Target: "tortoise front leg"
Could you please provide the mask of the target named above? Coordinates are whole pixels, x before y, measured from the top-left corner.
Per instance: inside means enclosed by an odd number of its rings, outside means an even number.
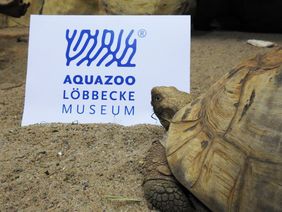
[[[171,173],[168,165],[165,153],[165,149],[159,141],[154,141],[145,159],[144,168],[145,169],[143,186],[145,197],[149,203],[149,207],[169,212],[176,211],[208,211],[198,200],[193,197],[191,193],[179,184]]]

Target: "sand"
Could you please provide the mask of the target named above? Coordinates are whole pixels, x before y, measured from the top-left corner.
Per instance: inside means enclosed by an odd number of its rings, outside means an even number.
[[[160,126],[148,125],[139,125],[128,127],[110,124],[91,124],[87,125],[69,124],[44,124],[25,127],[20,126],[22,116],[27,59],[27,29],[0,29],[0,211],[149,211],[142,192],[143,168],[143,161],[147,151],[154,140],[161,139],[164,131]],[[214,31],[212,32],[194,32],[192,38],[191,61],[191,83],[192,93],[195,98],[206,91],[215,81],[244,59],[252,57],[259,53],[270,51],[271,49],[259,48],[246,44],[247,39],[261,39],[275,42],[282,46],[282,34],[260,34],[237,32]],[[112,200],[110,196],[121,197],[126,199]]]

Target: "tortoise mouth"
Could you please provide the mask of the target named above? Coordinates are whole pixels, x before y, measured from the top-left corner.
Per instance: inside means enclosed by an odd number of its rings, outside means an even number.
[[[170,122],[167,120],[160,118],[159,119],[159,120],[161,124],[165,129],[167,132],[169,130]]]
[[[176,112],[173,109],[169,108],[161,108],[155,109],[154,107],[154,112],[155,114],[158,118],[162,126],[167,130],[169,129],[169,125],[170,125],[172,119]]]

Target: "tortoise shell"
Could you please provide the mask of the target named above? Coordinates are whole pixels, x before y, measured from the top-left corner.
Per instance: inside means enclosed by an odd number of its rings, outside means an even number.
[[[167,141],[166,152],[169,165],[175,177],[181,183],[213,211],[281,211],[282,203],[282,47],[264,55],[260,55],[241,64],[224,76],[201,97],[184,107],[175,114],[169,128]]]

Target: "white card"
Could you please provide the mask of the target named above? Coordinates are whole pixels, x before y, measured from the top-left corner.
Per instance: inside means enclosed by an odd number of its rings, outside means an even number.
[[[60,16],[32,15],[31,18],[25,102],[22,126],[39,123],[50,123],[54,122],[65,123],[77,122],[82,123],[115,123],[125,125],[131,125],[144,123],[155,124],[155,120],[151,118],[152,112],[150,92],[154,86],[174,86],[183,91],[190,92],[190,16]]]

